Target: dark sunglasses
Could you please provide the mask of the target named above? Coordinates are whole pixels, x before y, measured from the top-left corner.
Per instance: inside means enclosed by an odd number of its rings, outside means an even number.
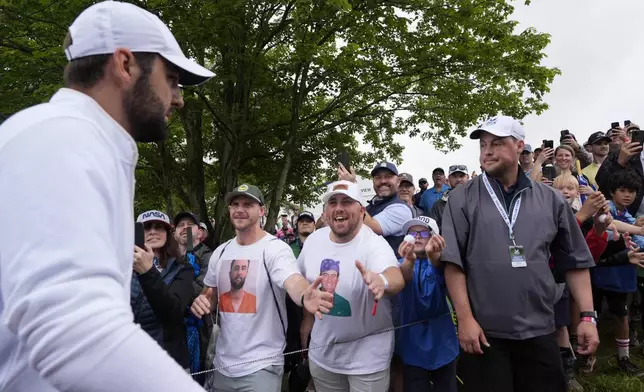
[[[456,171],[466,171],[467,169],[468,168],[464,165],[453,165],[449,167],[449,171],[451,172]]]
[[[421,237],[422,238],[430,238],[431,236],[431,232],[427,231],[410,231],[407,233],[415,238],[419,233]]]

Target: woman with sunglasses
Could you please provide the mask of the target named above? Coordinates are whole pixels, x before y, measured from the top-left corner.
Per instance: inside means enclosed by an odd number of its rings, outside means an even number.
[[[131,282],[131,305],[135,321],[188,372],[190,365],[184,315],[192,300],[194,273],[192,266],[181,262],[177,255],[177,245],[171,233],[172,228],[169,217],[160,211],[151,210],[139,215],[136,221],[144,224],[145,240],[145,249],[135,246],[132,281]]]

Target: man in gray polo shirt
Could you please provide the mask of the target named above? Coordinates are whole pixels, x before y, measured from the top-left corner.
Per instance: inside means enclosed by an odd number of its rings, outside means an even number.
[[[519,156],[523,150],[525,134],[519,122],[505,115],[489,119],[469,136],[479,140],[482,174],[451,192],[444,212],[442,230],[447,245],[440,259],[446,263],[445,277],[458,319],[460,344],[465,352],[461,360],[466,391],[488,392],[564,392],[566,387],[558,346],[553,335],[555,330],[553,306],[556,298],[556,286],[549,265],[551,254],[555,264],[566,271],[567,283],[582,312],[578,332],[583,354],[593,352],[599,343],[588,268],[595,265],[572,211],[561,195],[548,186],[530,181],[518,165]]]

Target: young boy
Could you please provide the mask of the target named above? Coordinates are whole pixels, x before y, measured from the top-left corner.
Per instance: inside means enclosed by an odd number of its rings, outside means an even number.
[[[617,324],[615,332],[618,366],[620,370],[632,376],[644,377],[644,372],[631,361],[629,350],[628,294],[636,292],[637,288],[637,271],[635,265],[625,265],[590,269],[593,287],[594,309],[601,310],[603,298],[606,298],[610,312],[616,316]],[[611,199],[609,203],[609,209],[613,219],[619,221],[633,225],[635,220],[626,208],[632,204],[641,185],[637,175],[627,170],[620,170],[613,174],[609,180],[609,188]],[[644,244],[644,237],[632,234],[631,239],[638,247],[642,248]]]

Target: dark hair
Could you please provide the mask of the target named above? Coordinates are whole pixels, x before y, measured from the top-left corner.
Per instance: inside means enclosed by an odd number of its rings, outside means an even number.
[[[159,251],[159,264],[165,268],[170,258],[175,258],[177,262],[181,263],[185,263],[185,262],[179,253],[179,249],[177,241],[174,238],[172,229],[168,225],[163,225],[166,232],[166,241],[162,248]],[[157,222],[149,222],[144,225],[146,231],[150,229],[150,223],[159,223]]]
[[[628,169],[619,170],[610,176],[608,184],[610,193],[614,193],[618,188],[624,188],[631,191],[639,192],[641,191],[642,183],[636,173]]]
[[[432,171],[432,175],[437,174],[435,173],[439,173],[444,174],[445,173],[443,169],[439,167],[437,168],[436,168]]]
[[[72,60],[66,66],[64,72],[64,83],[66,87],[77,86],[83,88],[90,88],[96,85],[104,76],[105,67],[111,56],[111,54],[96,55],[88,56]],[[144,76],[150,75],[157,53],[138,52],[133,54],[137,63],[141,68]],[[64,48],[66,51],[73,41],[70,34],[68,33],[63,43]]]

